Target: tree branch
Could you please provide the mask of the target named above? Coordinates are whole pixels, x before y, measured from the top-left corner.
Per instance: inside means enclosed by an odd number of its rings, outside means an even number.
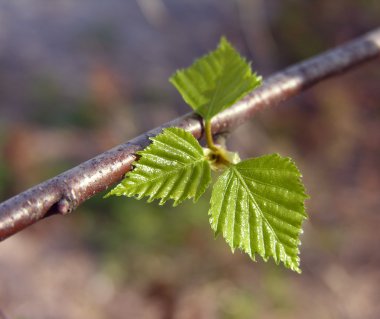
[[[130,170],[136,158],[135,153],[149,144],[149,137],[157,135],[164,127],[174,126],[181,127],[189,131],[198,139],[204,135],[203,121],[197,114],[189,113],[114,148],[26,191],[15,196],[0,204],[0,240],[3,240],[30,225],[43,218],[57,213],[64,215],[70,213],[79,205],[94,195],[106,189],[123,178],[126,172]],[[212,134],[228,132],[251,118],[256,112],[265,108],[274,106],[325,79],[347,70],[363,62],[379,56],[380,52],[380,27],[353,41],[288,68],[268,78],[262,87],[255,90],[233,106],[216,116],[212,122]]]

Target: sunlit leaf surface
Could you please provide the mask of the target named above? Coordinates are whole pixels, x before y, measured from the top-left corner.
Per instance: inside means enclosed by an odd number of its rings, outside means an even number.
[[[218,113],[229,107],[248,93],[261,84],[261,77],[252,72],[250,66],[231,45],[225,38],[222,38],[216,50],[202,57],[194,62],[190,67],[178,71],[170,78],[170,82],[175,86],[182,96],[185,101],[199,114],[206,120],[209,120]]]
[[[304,187],[301,182],[301,174],[291,159],[282,157],[277,154],[273,154],[243,161],[231,166],[221,175],[214,186],[211,201],[211,207],[209,212],[211,226],[217,236],[221,233],[233,250],[238,247],[254,259],[257,252],[265,261],[272,256],[276,263],[282,262],[288,268],[300,273],[299,262],[299,247],[302,222],[306,217],[304,202],[307,197]]]
[[[203,153],[203,149],[192,135],[184,130],[179,128],[166,128],[163,132],[152,139],[152,144],[142,151],[138,153],[141,157],[136,164],[134,170],[126,174],[125,179],[106,195],[127,196],[135,196],[139,199],[146,196],[149,202],[155,199],[160,199],[160,204],[164,204],[169,199],[175,200],[173,204],[175,206],[187,198],[193,198],[195,202],[205,191],[211,180],[210,166]]]

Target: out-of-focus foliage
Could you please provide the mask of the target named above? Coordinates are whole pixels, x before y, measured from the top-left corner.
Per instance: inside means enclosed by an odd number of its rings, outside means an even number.
[[[380,256],[373,244],[379,242],[380,136],[380,68],[377,60],[344,75],[326,81],[285,104],[260,114],[228,137],[229,146],[245,157],[275,152],[292,155],[298,162],[312,200],[307,202],[310,216],[302,236],[302,276],[296,276],[270,264],[253,263],[239,252],[232,256],[222,239],[215,241],[207,223],[208,193],[196,205],[184,202],[179,211],[168,206],[147,205],[138,201],[94,198],[67,217],[52,217],[0,244],[0,309],[9,317],[74,319],[79,318],[305,318],[379,318],[378,287]],[[293,63],[339,44],[378,26],[380,19],[380,1],[337,0],[231,1],[224,0],[160,1],[89,0],[31,1],[3,1],[0,5],[0,161],[2,168],[0,194],[2,200],[145,131],[186,112],[187,108],[167,82],[172,70],[188,64],[215,44],[224,33],[253,64],[253,68],[265,77]]]

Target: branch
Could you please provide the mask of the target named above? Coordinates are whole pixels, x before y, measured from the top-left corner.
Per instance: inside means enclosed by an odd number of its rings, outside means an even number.
[[[157,135],[164,127],[175,126],[186,129],[199,139],[203,136],[204,131],[202,119],[194,113],[189,113],[114,148],[26,191],[15,196],[0,204],[0,241],[4,239],[45,217],[55,214],[65,215],[71,212],[79,205],[94,195],[106,189],[123,178],[126,173],[130,170],[136,158],[135,153],[149,144],[149,137]],[[361,63],[380,56],[380,27],[355,40],[288,68],[269,77],[262,87],[255,90],[233,106],[216,116],[212,122],[212,134],[229,132],[252,117],[257,111],[274,106],[325,79],[347,70]]]

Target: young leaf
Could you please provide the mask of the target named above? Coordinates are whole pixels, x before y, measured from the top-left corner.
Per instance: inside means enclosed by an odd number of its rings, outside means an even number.
[[[261,84],[261,77],[252,72],[249,64],[239,54],[223,36],[216,50],[196,60],[189,68],[177,71],[169,80],[177,89],[188,104],[207,121],[223,110],[229,107],[256,87]]]
[[[231,166],[221,175],[215,184],[212,192],[211,207],[209,212],[211,226],[217,236],[220,232],[233,250],[238,247],[255,259],[255,253],[261,255],[266,262],[271,255],[277,264],[281,261],[288,268],[300,273],[299,264],[299,237],[303,220],[307,217],[305,212],[304,201],[307,197],[304,186],[301,182],[301,174],[291,159],[282,157],[277,154],[273,154],[243,161]]]
[[[203,153],[203,149],[192,135],[184,130],[179,128],[166,128],[162,133],[151,139],[153,142],[147,148],[142,151],[138,152],[141,157],[135,165],[135,169],[126,174],[125,179],[106,195],[107,197],[111,195],[122,196],[135,196],[139,199],[145,196],[149,197],[148,202],[158,199],[160,199],[160,206],[170,199],[174,200],[173,206],[176,206],[185,199],[193,197],[196,202],[207,188],[211,180],[211,175],[210,166]]]

